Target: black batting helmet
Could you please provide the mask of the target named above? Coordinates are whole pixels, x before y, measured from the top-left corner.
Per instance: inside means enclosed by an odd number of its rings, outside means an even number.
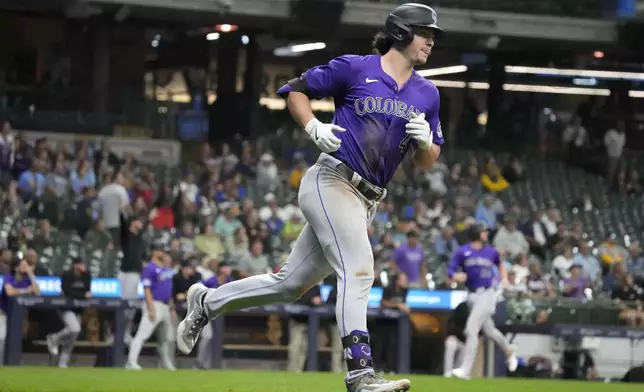
[[[426,5],[414,3],[406,3],[395,8],[388,16],[385,23],[385,32],[393,41],[398,43],[407,44],[413,40],[414,35],[412,29],[414,27],[421,27],[433,29],[437,35],[445,31],[437,25],[437,16],[435,11],[430,7]]]
[[[481,239],[481,234],[485,231],[487,231],[487,227],[485,225],[481,224],[473,224],[468,230],[468,234],[470,241],[480,241]]]

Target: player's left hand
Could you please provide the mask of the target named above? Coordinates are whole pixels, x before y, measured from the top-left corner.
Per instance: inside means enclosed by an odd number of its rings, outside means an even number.
[[[431,131],[429,123],[425,119],[425,113],[418,115],[411,111],[411,118],[406,125],[406,133],[414,139],[418,141],[419,147],[422,149],[429,149],[433,142],[433,132]]]

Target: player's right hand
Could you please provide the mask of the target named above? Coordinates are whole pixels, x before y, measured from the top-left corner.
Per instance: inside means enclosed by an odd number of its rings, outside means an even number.
[[[341,140],[335,136],[333,132],[345,132],[345,129],[334,124],[327,124],[323,123],[314,117],[313,119],[306,124],[305,130],[309,135],[319,149],[323,152],[330,153],[338,150],[341,144]]]

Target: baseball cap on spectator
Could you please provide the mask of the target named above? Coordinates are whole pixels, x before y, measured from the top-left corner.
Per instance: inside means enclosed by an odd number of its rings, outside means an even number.
[[[265,153],[260,157],[260,161],[264,163],[268,163],[273,162],[274,158],[273,157],[270,153]]]

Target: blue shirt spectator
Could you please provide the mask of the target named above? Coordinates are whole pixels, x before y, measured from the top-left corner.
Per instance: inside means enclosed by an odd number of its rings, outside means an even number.
[[[76,194],[80,194],[84,188],[92,188],[96,186],[96,177],[94,172],[91,168],[88,161],[83,161],[79,163],[77,170],[72,171],[70,177],[72,184],[72,188]]]
[[[18,187],[22,197],[26,201],[32,200],[33,198],[41,195],[45,188],[46,184],[46,178],[39,170],[40,165],[38,161],[34,160],[30,169],[21,174],[18,181]]]
[[[490,229],[494,231],[496,227],[497,217],[496,213],[493,209],[491,203],[493,203],[493,199],[492,199],[487,196],[485,196],[483,201],[480,202],[477,207],[475,213],[475,218],[477,223],[486,225]]]

